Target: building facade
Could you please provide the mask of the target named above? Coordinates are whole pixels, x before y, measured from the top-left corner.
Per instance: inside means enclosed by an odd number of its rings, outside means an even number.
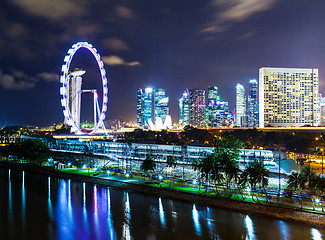
[[[269,126],[276,127],[299,127],[308,125],[309,126],[317,126],[320,124],[319,109],[318,76],[318,69],[288,68],[279,68],[263,67],[259,69],[259,125],[261,128]]]
[[[240,127],[242,127],[246,124],[244,124],[246,113],[246,104],[245,89],[242,85],[238,83],[236,86],[236,119],[235,124]]]
[[[182,96],[179,100],[179,123],[180,127],[184,127],[188,125],[189,125],[190,113],[190,101],[189,92],[187,88],[183,93]]]
[[[210,87],[209,85],[208,90],[208,101],[206,107],[205,114],[206,114],[205,118],[205,122],[206,126],[211,127],[217,127],[216,119],[217,107],[217,103],[220,99],[218,96],[218,88],[215,86]]]
[[[248,126],[251,127],[258,127],[258,112],[257,93],[257,81],[256,79],[252,79],[249,81],[249,85],[248,104],[247,114],[248,116]]]
[[[205,90],[191,89],[189,90],[190,110],[190,119],[189,124],[195,127],[202,128],[206,127],[205,126]]]
[[[164,89],[159,88],[154,90],[154,119],[156,120],[158,117],[162,119],[162,121],[165,121],[167,115],[169,115],[169,97],[166,96],[165,91]]]
[[[148,88],[144,89],[138,89],[137,96],[137,124],[142,127],[147,127],[149,119],[152,120],[152,109],[153,93],[153,89],[151,88]]]

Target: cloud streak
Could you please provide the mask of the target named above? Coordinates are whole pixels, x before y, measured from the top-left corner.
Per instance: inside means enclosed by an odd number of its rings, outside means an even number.
[[[125,51],[130,50],[130,47],[123,41],[117,38],[106,38],[108,39],[104,39],[103,42],[104,46],[105,46],[112,50],[119,51]]]
[[[4,74],[0,68],[0,85],[3,89],[12,90],[28,90],[34,88],[38,82],[42,81],[47,82],[59,82],[59,76],[58,74],[45,72],[37,74],[35,77],[31,76],[28,75],[21,71],[13,71],[9,74],[5,73]]]
[[[54,0],[56,1],[50,0],[13,0],[13,3],[20,7],[31,14],[38,16],[44,17],[48,19],[57,21],[63,18],[74,16],[74,17],[82,15],[84,13],[84,9],[82,7],[82,2],[75,0]]]
[[[211,21],[203,28],[202,32],[206,32],[215,33],[222,32],[230,28],[234,24],[245,20],[257,13],[271,9],[275,4],[279,0],[213,0],[212,5],[215,10]]]
[[[133,11],[129,8],[119,5],[121,6],[116,6],[115,10],[116,12],[116,16],[120,18],[129,19],[135,19],[135,15]]]
[[[3,74],[2,70],[0,68],[0,84],[2,87],[3,88],[9,90],[27,90],[35,87],[35,79],[31,78],[20,71],[16,71],[11,74]]]
[[[110,55],[112,56],[104,56],[102,59],[103,62],[108,65],[114,66],[118,65],[133,66],[137,66],[141,65],[141,63],[137,61],[127,62],[122,58],[118,56],[114,55]]]

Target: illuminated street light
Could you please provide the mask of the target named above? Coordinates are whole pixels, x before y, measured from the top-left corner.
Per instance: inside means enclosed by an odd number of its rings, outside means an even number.
[[[158,178],[160,182],[161,181],[162,181],[163,178],[160,174]]]
[[[109,176],[111,172],[109,171],[107,171],[107,173]]]
[[[197,181],[195,180],[193,180],[193,184],[196,185],[197,183]]]

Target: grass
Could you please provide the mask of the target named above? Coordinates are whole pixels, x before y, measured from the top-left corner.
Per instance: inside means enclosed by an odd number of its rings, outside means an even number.
[[[72,168],[66,168],[64,169],[58,169],[59,171],[72,173],[77,174],[83,175],[90,176],[98,175],[98,173],[96,172],[85,170],[80,170]]]

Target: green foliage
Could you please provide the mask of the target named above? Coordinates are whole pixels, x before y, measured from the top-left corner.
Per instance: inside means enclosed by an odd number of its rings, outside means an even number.
[[[303,176],[298,172],[293,172],[289,175],[288,180],[288,188],[291,188],[295,190],[295,191],[298,190],[298,189],[303,187]]]
[[[229,187],[229,183],[233,180],[237,181],[239,172],[240,172],[237,161],[243,143],[234,137],[232,136],[226,136],[222,137],[218,137],[215,140],[215,148],[213,153],[202,159],[199,159],[193,162],[193,169],[199,171],[200,177],[208,181],[210,179],[219,184],[225,181],[228,189]]]
[[[170,167],[176,167],[177,163],[177,158],[174,156],[167,156],[167,166]]]
[[[240,182],[241,185],[246,185],[247,183],[253,188],[254,188],[258,185],[264,188],[267,187],[268,184],[269,170],[265,168],[263,162],[256,159],[249,165],[247,165],[245,169],[241,175]]]
[[[29,162],[40,163],[47,160],[51,155],[48,146],[41,141],[42,140],[34,139],[29,139],[31,140],[27,140],[20,142],[16,143],[12,143],[7,146],[4,147],[2,153],[6,156],[7,156],[11,155],[16,157],[19,159],[24,159],[28,161]]]
[[[149,156],[148,155],[142,163],[140,169],[145,172],[154,171],[156,167],[156,165],[153,159],[153,157]]]
[[[313,190],[315,187],[315,181],[314,181],[316,174],[313,170],[308,164],[301,169],[300,173],[302,177],[302,184],[305,186],[307,184],[309,190]]]

